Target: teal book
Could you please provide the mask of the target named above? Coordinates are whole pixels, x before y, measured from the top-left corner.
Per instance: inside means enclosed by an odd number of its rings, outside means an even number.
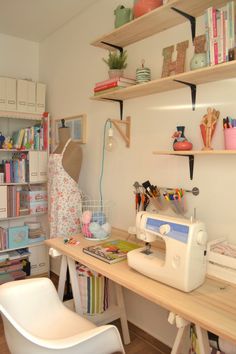
[[[126,259],[127,257],[127,253],[132,250],[142,247],[142,246],[136,244],[125,240],[110,240],[112,241],[107,241],[102,243],[90,246],[83,248],[83,252],[110,264],[118,262]]]

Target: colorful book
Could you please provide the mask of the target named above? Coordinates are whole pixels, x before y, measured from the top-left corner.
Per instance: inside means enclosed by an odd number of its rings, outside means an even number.
[[[83,252],[101,260],[107,263],[112,264],[126,259],[127,257],[127,253],[130,251],[142,247],[139,245],[123,240],[113,240],[105,242],[96,245],[90,246],[83,248]]]
[[[98,81],[95,85],[95,87],[98,87],[113,83],[119,81],[125,83],[135,84],[136,82],[137,81],[133,78],[123,77],[114,77],[116,78],[109,79],[99,82]]]
[[[94,88],[94,92],[96,92],[118,86],[121,87],[126,87],[134,85],[136,83],[130,83],[124,82],[117,80],[119,81],[117,81],[110,83],[100,86]]]
[[[114,87],[106,89],[96,92],[94,92],[94,95],[97,96],[102,94],[111,92],[116,91],[122,89],[124,89],[124,87],[117,86],[115,87]]]

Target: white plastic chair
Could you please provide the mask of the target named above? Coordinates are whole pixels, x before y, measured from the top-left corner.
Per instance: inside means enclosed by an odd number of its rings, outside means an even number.
[[[47,278],[37,278],[33,279],[22,280],[6,283],[0,286],[0,309],[3,319],[5,336],[9,349],[12,354],[45,354],[49,353],[72,354],[109,354],[117,352],[124,354],[124,350],[119,333],[116,327],[112,325],[107,325],[96,327],[94,324],[65,307],[59,298],[53,283]]]

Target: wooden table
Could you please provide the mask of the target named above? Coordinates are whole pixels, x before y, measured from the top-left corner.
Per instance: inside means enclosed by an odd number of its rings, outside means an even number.
[[[91,241],[86,240],[81,236],[77,236],[80,244],[75,246],[64,244],[63,238],[56,238],[45,241],[47,246],[57,250],[64,256],[61,270],[59,286],[59,291],[61,298],[64,290],[64,286],[66,270],[65,266],[67,261],[69,267],[74,298],[79,298],[78,284],[74,270],[74,261],[77,261],[100,273],[115,282],[119,294],[118,299],[119,305],[122,315],[120,317],[123,323],[122,327],[125,343],[129,343],[129,337],[126,317],[121,288],[124,287],[179,316],[185,320],[195,324],[200,344],[201,354],[206,354],[210,353],[206,331],[210,331],[223,338],[232,341],[236,344],[236,287],[219,280],[207,279],[203,285],[190,293],[185,293],[144,276],[129,267],[126,261],[119,262],[111,265],[84,253],[81,248],[91,245]],[[182,326],[179,330],[177,337],[171,353],[181,353],[181,342],[185,335],[187,326]],[[113,239],[123,238],[124,234],[115,229],[112,234]],[[78,305],[76,310],[81,313],[80,305]]]

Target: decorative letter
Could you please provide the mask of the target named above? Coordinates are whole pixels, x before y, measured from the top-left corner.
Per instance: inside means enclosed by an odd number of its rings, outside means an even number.
[[[162,77],[166,77],[171,75],[171,73],[176,74],[178,74],[184,72],[185,61],[186,53],[189,43],[188,39],[187,41],[181,42],[176,45],[177,54],[177,58],[176,61],[172,61],[172,55],[174,51],[174,45],[169,47],[164,48],[162,53],[164,58],[163,62]]]

